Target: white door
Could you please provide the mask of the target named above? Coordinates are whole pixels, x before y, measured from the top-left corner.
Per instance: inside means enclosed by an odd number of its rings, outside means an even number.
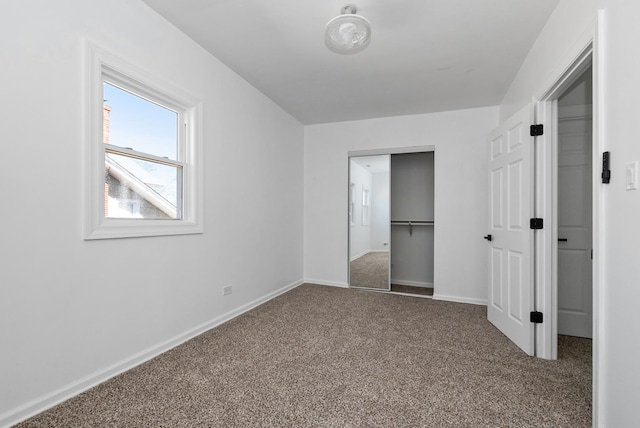
[[[558,124],[558,304],[558,334],[592,338],[592,229],[591,184],[592,122],[590,117],[559,117]]]
[[[530,137],[530,126],[533,122],[533,107],[527,106],[504,123],[490,135],[488,151],[489,212],[489,263],[488,320],[525,352],[530,355],[534,355],[534,326],[530,321],[530,313],[533,309],[534,300],[533,275],[533,232],[528,225],[533,212],[533,169],[534,137]]]

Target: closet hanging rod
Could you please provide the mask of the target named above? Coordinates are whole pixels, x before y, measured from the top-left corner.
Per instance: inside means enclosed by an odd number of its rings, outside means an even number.
[[[416,226],[433,226],[435,222],[431,221],[391,221],[391,225],[408,225],[409,227],[409,233],[411,237],[413,234],[413,227]]]
[[[434,221],[418,221],[408,220],[406,221],[391,221],[392,226],[393,225],[417,225],[415,226],[424,225],[434,225]]]

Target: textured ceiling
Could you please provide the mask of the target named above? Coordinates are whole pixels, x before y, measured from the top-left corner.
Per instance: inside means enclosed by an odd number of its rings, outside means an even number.
[[[366,50],[354,55],[339,55],[328,50],[324,44],[324,25],[339,12],[345,1],[319,0],[142,0],[305,125],[310,124],[470,108],[499,104],[531,46],[559,0],[361,0],[356,3],[358,13],[366,17],[372,24],[372,42]]]

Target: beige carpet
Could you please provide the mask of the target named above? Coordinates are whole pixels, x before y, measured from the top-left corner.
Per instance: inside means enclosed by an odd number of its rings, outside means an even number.
[[[305,284],[142,365],[19,425],[25,427],[282,427],[287,426],[386,427],[591,427],[591,340],[560,337],[560,361],[545,361],[526,356],[486,321],[486,307]]]
[[[389,290],[389,252],[371,252],[355,260],[350,263],[350,286],[357,287]]]

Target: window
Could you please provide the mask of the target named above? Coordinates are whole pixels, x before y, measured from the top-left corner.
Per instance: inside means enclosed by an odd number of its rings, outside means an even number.
[[[202,203],[200,122],[201,103],[185,93],[93,46],[87,45],[90,75],[87,89],[87,163],[86,216],[85,239],[98,239],[198,233],[202,233]]]
[[[369,224],[370,208],[370,198],[369,189],[366,189],[363,185],[362,192],[362,225],[364,226],[368,226]]]
[[[354,183],[350,183],[349,190],[349,220],[350,226],[355,226],[355,211],[354,213],[355,207],[355,185]]]
[[[178,149],[182,138],[178,131],[181,113],[172,110],[123,88],[128,85],[119,84],[107,74],[103,77],[103,137],[105,164],[104,217],[109,218],[171,219],[180,219],[182,214],[182,191],[183,163],[178,161]],[[131,206],[132,199],[138,202],[136,210],[122,209]]]

